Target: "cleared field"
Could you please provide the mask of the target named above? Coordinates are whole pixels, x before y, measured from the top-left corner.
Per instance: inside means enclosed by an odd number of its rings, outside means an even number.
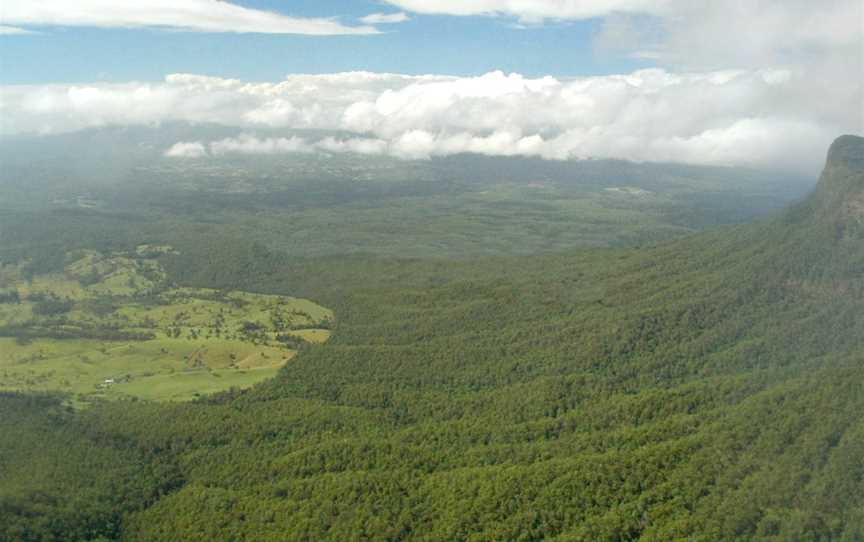
[[[247,387],[274,375],[300,348],[328,340],[333,312],[308,300],[289,297],[207,289],[174,288],[167,285],[164,271],[155,256],[170,253],[171,248],[143,246],[132,252],[107,256],[90,250],[67,255],[66,272],[24,279],[13,269],[5,268],[0,285],[0,390],[59,390],[69,393],[73,404],[81,405],[98,398],[134,397],[151,400],[185,400],[234,387]]]

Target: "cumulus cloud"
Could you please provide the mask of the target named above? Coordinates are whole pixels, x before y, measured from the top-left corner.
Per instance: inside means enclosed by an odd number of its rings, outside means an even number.
[[[212,122],[246,128],[333,130],[354,135],[338,139],[258,138],[253,135],[213,142],[189,143],[167,151],[173,156],[240,153],[349,152],[419,158],[467,152],[495,155],[525,155],[556,159],[591,157],[777,167],[813,172],[819,168],[824,148],[839,133],[864,133],[864,33],[860,26],[864,8],[859,0],[753,0],[749,2],[693,2],[686,0],[386,0],[390,4],[414,13],[502,16],[528,21],[604,18],[596,38],[598,49],[653,59],[662,67],[625,74],[573,78],[533,77],[495,72],[475,77],[422,76],[361,72],[316,75],[292,74],[277,82],[252,82],[190,74],[173,74],[156,83],[16,86],[0,86],[0,133],[51,133],[112,124],[149,124],[167,121]],[[17,25],[66,24],[176,27],[203,30],[289,31],[296,22],[305,31],[346,32],[336,21],[297,20],[213,0],[160,0],[142,5],[104,0],[81,0],[72,11],[65,2],[6,0],[0,22]],[[366,25],[401,20],[405,14],[367,16]]]
[[[382,24],[392,24],[405,22],[410,19],[406,13],[402,12],[388,14],[380,13],[371,14],[363,17],[359,20],[363,23],[371,25]]]
[[[373,34],[378,32],[374,27],[366,25],[353,27],[344,25],[331,18],[304,18],[288,16],[273,12],[247,8],[222,0],[149,0],[142,2],[123,0],[76,0],[72,6],[68,0],[4,0],[0,16],[0,24],[18,27],[43,26],[81,26],[111,28],[130,28],[153,27],[188,31],[250,33],[326,35]]]
[[[798,79],[798,92],[786,92],[784,99],[796,101],[798,107],[820,109],[820,115],[831,117],[835,125],[842,124],[841,116],[854,117],[859,132],[864,113],[861,85],[864,74],[864,4],[859,0],[766,0],[728,1],[657,0],[385,0],[390,4],[410,12],[459,16],[486,16],[515,18],[523,22],[600,19],[600,31],[593,36],[597,52],[619,54],[654,62],[674,72],[705,72],[723,70],[791,69],[805,75]],[[832,104],[844,104],[845,110]]]
[[[305,139],[297,137],[285,138],[270,138],[260,139],[248,134],[244,134],[236,138],[228,138],[213,142],[209,145],[212,155],[239,154],[278,154],[298,152],[311,152],[315,149]]]
[[[839,133],[864,133],[864,32],[860,27],[863,6],[858,0],[717,2],[617,0],[611,2],[556,0],[389,0],[411,12],[504,15],[525,19],[606,17],[596,39],[603,48],[654,59],[666,67],[639,70],[632,73],[578,78],[528,77],[495,71],[478,77],[422,76],[361,72],[315,75],[293,74],[277,82],[251,82],[192,74],[173,74],[156,83],[18,86],[0,86],[0,133],[49,133],[110,124],[143,124],[170,121],[212,122],[241,127],[253,133],[256,128],[330,130],[354,135],[338,139],[257,138],[253,135],[177,149],[175,153],[199,154],[310,152],[349,152],[419,158],[467,152],[495,155],[523,155],[557,159],[591,157],[777,167],[814,173],[819,167],[824,149]]]
[[[256,83],[190,74],[171,74],[160,83],[12,85],[0,86],[0,132],[9,133],[31,132],[40,133],[53,133],[114,124],[151,124],[165,121],[212,122],[235,126],[261,126],[303,128],[339,128],[344,109],[355,103],[374,102],[381,93],[410,84],[453,79],[448,77],[426,76],[420,77],[362,72],[349,72],[327,75],[292,75],[277,83]]]
[[[824,101],[825,89],[810,82],[808,73],[794,68],[676,72],[660,69],[640,70],[629,74],[562,79],[550,77],[532,78],[495,71],[478,77],[415,76],[358,72],[323,75],[292,75],[277,83],[258,83],[186,74],[169,75],[163,83],[24,86],[0,87],[0,127],[5,132],[56,132],[110,124],[137,124],[170,121],[213,122],[243,127],[335,130],[354,136],[313,142],[294,138],[258,139],[251,135],[208,144],[210,153],[351,152],[421,158],[467,152],[495,155],[525,155],[555,159],[611,157],[643,161],[682,161],[695,163],[764,166],[816,171],[825,148],[839,133],[862,132],[862,118],[850,113],[861,106],[861,84]],[[179,148],[200,156],[200,147]]]
[[[200,158],[206,156],[207,152],[203,143],[199,142],[178,142],[165,152],[165,156],[176,158]]]

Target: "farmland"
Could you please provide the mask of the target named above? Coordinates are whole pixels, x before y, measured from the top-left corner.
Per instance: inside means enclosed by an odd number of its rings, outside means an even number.
[[[183,288],[170,285],[159,259],[177,253],[171,248],[142,245],[131,251],[107,254],[89,250],[68,252],[62,273],[28,276],[23,266],[4,266],[0,272],[0,390],[68,392],[76,405],[103,398],[135,398],[153,400],[185,400],[234,387],[246,388],[276,374],[299,350],[328,339],[333,320],[332,312],[310,301],[284,296],[199,288]]]

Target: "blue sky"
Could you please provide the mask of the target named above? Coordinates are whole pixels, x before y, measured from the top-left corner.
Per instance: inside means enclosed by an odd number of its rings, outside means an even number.
[[[475,75],[497,70],[532,75],[578,76],[628,72],[651,63],[596,50],[591,43],[601,24],[599,19],[552,22],[519,28],[515,18],[471,17],[411,14],[411,21],[379,27],[383,34],[354,36],[323,36],[186,32],[148,28],[130,29],[71,27],[37,27],[38,34],[0,36],[0,82],[8,84],[143,81],[161,80],[167,73],[195,73],[252,80],[277,80],[289,73],[327,73],[358,70],[412,74],[440,73],[455,75]],[[356,0],[303,0],[299,1],[247,0],[236,3],[249,7],[305,17],[338,17],[343,24],[356,25],[361,17],[374,13],[398,13],[400,9],[379,2]]]

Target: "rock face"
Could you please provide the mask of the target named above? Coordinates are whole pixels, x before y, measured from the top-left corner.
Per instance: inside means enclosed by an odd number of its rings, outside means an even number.
[[[805,205],[807,218],[832,225],[839,237],[864,237],[864,138],[851,135],[844,135],[835,140],[829,150],[826,164],[814,193]]]
[[[822,241],[830,244],[843,239],[864,239],[864,137],[845,135],[837,138],[828,151],[828,158],[813,195],[790,213],[789,217],[792,222],[815,234],[818,229],[823,237]]]
[[[859,285],[864,293],[864,137],[845,135],[836,139],[829,149],[825,167],[814,191],[810,197],[780,217],[765,240],[773,246],[770,250],[780,273],[794,280],[816,281],[820,288],[826,285],[847,284],[849,280]]]
[[[829,149],[828,154],[827,165],[843,165],[851,169],[864,170],[864,137],[852,135],[844,135],[839,137],[834,141]]]

